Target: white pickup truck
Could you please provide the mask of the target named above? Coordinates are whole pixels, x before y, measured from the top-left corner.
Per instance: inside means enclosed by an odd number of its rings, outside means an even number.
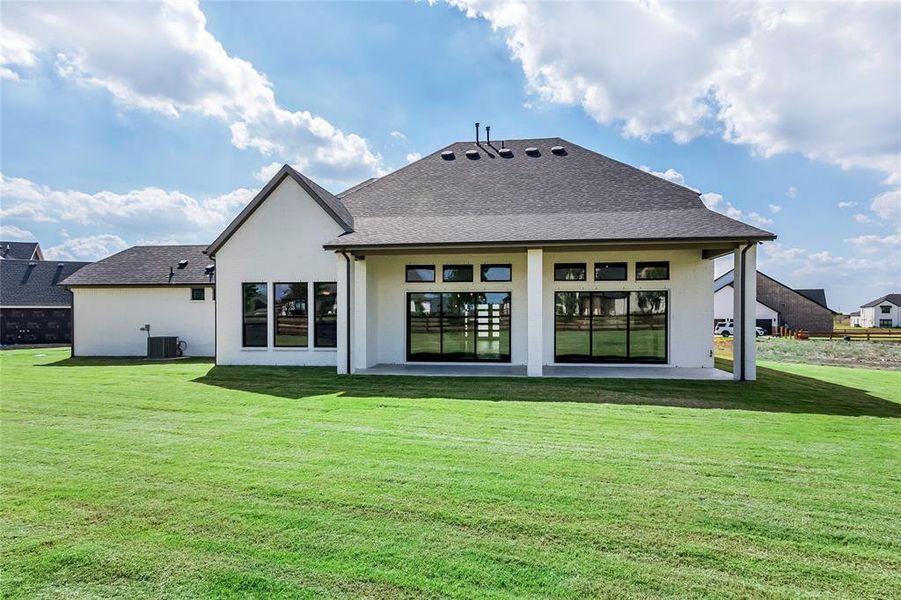
[[[725,320],[717,324],[714,330],[714,335],[720,335],[723,337],[729,337],[734,335],[734,324],[732,319],[725,319]],[[760,327],[755,327],[755,337],[759,337],[765,335],[766,333],[764,329]]]

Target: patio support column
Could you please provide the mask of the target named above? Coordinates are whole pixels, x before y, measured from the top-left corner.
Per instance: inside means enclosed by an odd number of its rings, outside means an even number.
[[[362,257],[354,257],[353,266],[353,292],[352,297],[353,307],[351,336],[352,340],[352,373],[368,367],[367,344],[367,263]]]
[[[738,381],[756,381],[756,283],[757,279],[756,258],[756,244],[742,245],[734,252],[733,313],[734,318],[733,353],[733,378]],[[742,332],[742,319],[745,323]]]
[[[347,340],[347,334],[349,322],[349,317],[347,309],[347,300],[350,293],[350,282],[347,276],[347,261],[341,252],[336,252],[336,273],[337,293],[336,305],[337,319],[337,342],[336,346],[337,354],[337,374],[349,374],[349,366],[347,362],[348,345]],[[315,307],[311,307],[314,312]]]
[[[527,375],[531,377],[539,377],[543,375],[543,270],[543,248],[529,248],[527,252]]]

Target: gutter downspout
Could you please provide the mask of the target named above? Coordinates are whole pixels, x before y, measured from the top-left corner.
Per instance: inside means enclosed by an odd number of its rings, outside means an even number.
[[[745,365],[747,341],[745,337],[746,329],[745,325],[746,307],[745,297],[746,291],[746,252],[755,244],[749,240],[747,244],[741,251],[740,256],[740,267],[742,280],[741,284],[740,303],[740,332],[741,346],[740,351],[741,363],[739,367],[740,371],[740,381],[746,381]]]
[[[351,260],[344,249],[338,252],[345,258],[346,264],[346,284],[347,288],[346,295],[346,348],[347,374],[351,375],[351,286]]]

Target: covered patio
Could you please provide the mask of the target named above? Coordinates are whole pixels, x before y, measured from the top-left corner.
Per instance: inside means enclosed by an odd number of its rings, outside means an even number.
[[[573,378],[646,379],[717,380],[732,380],[733,374],[714,368],[686,368],[657,365],[546,365],[543,370],[543,377]],[[377,364],[368,368],[355,370],[355,374],[366,375],[385,375],[467,377],[527,377],[527,367],[519,365],[454,364]]]

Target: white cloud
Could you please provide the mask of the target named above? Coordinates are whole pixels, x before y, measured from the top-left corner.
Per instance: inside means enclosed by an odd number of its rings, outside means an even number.
[[[95,261],[125,249],[129,246],[123,239],[118,236],[110,234],[99,234],[90,236],[66,239],[60,244],[49,247],[44,250],[45,257],[49,260],[68,260]]]
[[[723,202],[723,196],[720,194],[712,192],[706,192],[708,193],[701,194],[700,197],[707,208],[714,210],[718,210]]]
[[[871,235],[866,235],[858,236],[846,239],[845,241],[851,244],[858,246],[866,252],[871,253],[881,250],[890,249],[901,250],[901,229],[893,234],[885,236]]]
[[[407,138],[405,134],[397,130],[389,132],[391,137],[401,141],[405,141]]]
[[[774,204],[769,204],[768,207],[770,211],[771,212],[775,214],[780,212],[783,210],[783,206]]]
[[[755,225],[760,226],[769,225],[773,224],[773,220],[763,216],[756,212],[751,212],[746,215],[748,220]]]
[[[901,227],[901,189],[895,189],[883,193],[875,197],[871,203],[870,208],[876,215]]]
[[[382,160],[358,134],[343,132],[326,120],[307,111],[290,111],[277,103],[271,82],[248,61],[229,55],[223,46],[206,30],[206,20],[196,1],[167,3],[57,3],[49,4],[13,3],[4,5],[3,58],[6,66],[29,67],[37,60],[54,60],[58,75],[83,85],[105,89],[123,106],[154,111],[175,118],[184,113],[196,113],[220,120],[230,128],[233,145],[297,165],[311,176],[330,182],[345,183],[384,173]]]
[[[34,234],[30,231],[11,225],[4,225],[0,225],[0,239],[13,241],[17,240],[20,241],[31,241],[35,240]]]
[[[798,188],[794,186],[790,186],[786,192],[786,196],[790,198],[794,198],[797,196]]]
[[[211,241],[255,194],[254,190],[242,188],[215,197],[197,199],[181,192],[152,187],[121,193],[102,191],[93,193],[71,190],[58,190],[21,178],[9,178],[0,173],[0,195],[3,199],[0,217],[22,219],[38,223],[68,223],[91,227],[116,228],[146,236],[177,239],[187,242],[203,243]]]
[[[406,155],[406,159],[407,163],[411,163],[421,159],[422,157],[421,153],[415,152],[411,152]]]
[[[870,218],[866,215],[861,213],[856,213],[853,217],[855,221],[855,222],[863,224],[864,223],[868,223],[870,222]]]
[[[697,190],[686,185],[684,176],[679,172],[672,168],[670,168],[665,171],[656,171],[649,167],[644,165],[638,167],[644,171],[651,174],[671,182],[672,183],[686,187],[695,191]]]
[[[488,0],[447,0],[471,16],[483,18],[504,34],[511,54],[521,65],[530,89],[546,102],[579,105],[599,123],[620,125],[625,136],[644,137],[666,133],[681,143],[714,130],[731,143],[747,144],[765,156],[791,151],[845,167],[875,168],[897,179],[899,149],[898,93],[901,56],[901,26],[896,3],[673,3],[499,3]]]
[[[844,209],[849,208],[853,208],[859,205],[857,204],[859,203],[852,201],[842,201],[838,203],[838,207]]]

